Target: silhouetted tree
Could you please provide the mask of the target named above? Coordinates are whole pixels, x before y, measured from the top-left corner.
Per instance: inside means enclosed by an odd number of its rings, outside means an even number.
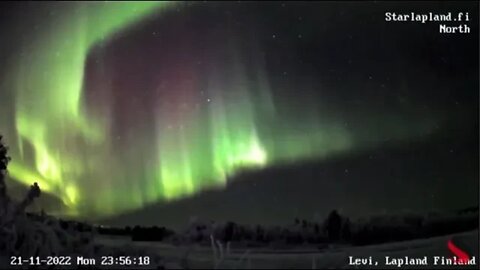
[[[330,241],[338,241],[339,239],[341,227],[341,218],[337,211],[333,210],[329,215],[327,221],[327,228],[328,236]]]
[[[10,158],[7,153],[8,152],[8,148],[3,143],[2,138],[3,138],[0,134],[0,197],[5,198],[7,197],[7,193],[6,186],[4,179],[9,161],[10,161]]]
[[[256,241],[260,242],[264,242],[265,240],[265,231],[262,226],[258,225],[257,225],[255,229],[255,237]]]
[[[233,222],[227,222],[224,229],[224,235],[225,239],[224,240],[225,242],[229,242],[233,240],[234,232],[236,228],[236,224]]]
[[[349,219],[347,218],[343,224],[342,229],[342,239],[348,241],[352,240],[351,239],[351,224]]]

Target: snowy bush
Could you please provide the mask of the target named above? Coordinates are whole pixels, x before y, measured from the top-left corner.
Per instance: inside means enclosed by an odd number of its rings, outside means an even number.
[[[0,135],[0,269],[6,269],[9,265],[9,256],[20,256],[24,257],[37,256],[42,257],[60,255],[95,257],[106,255],[151,256],[152,262],[151,266],[161,269],[165,269],[164,261],[156,254],[151,254],[146,250],[129,246],[117,247],[106,247],[94,244],[94,238],[96,234],[94,227],[83,224],[80,226],[75,222],[66,222],[47,215],[43,212],[39,215],[26,214],[25,210],[41,193],[41,188],[37,183],[33,183],[22,201],[16,202],[8,196],[5,181],[8,163],[10,159],[7,155],[7,148],[1,141]],[[82,232],[78,229],[82,226]]]
[[[34,218],[29,217],[24,211],[34,200],[40,196],[41,190],[37,183],[33,183],[24,198],[21,202],[16,202],[8,196],[5,178],[7,171],[8,163],[10,159],[7,154],[7,148],[1,141],[0,135],[0,256],[4,258],[11,256],[21,256],[25,257],[34,256],[48,256],[66,254],[72,254],[93,255],[94,248],[93,241],[93,232],[79,232],[71,228],[66,230],[61,227],[57,219],[43,214]],[[0,261],[6,263],[4,259]]]

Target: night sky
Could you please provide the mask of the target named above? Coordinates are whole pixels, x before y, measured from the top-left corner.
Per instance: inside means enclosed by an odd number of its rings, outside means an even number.
[[[478,117],[479,85],[478,2],[434,2],[412,3],[336,2],[223,2],[160,3],[98,2],[2,3],[0,7],[0,72],[0,132],[9,146],[12,161],[9,167],[10,188],[15,195],[36,180],[46,195],[34,206],[55,214],[84,219],[108,220],[115,224],[161,224],[176,226],[192,217],[253,223],[277,223],[298,217],[315,218],[335,208],[348,215],[456,209],[478,204]],[[448,35],[438,33],[438,23],[384,22],[386,12],[469,12],[471,33]]]

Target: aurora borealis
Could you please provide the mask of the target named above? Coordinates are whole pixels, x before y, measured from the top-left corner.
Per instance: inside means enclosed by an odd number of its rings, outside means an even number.
[[[23,156],[24,144],[31,144],[34,152],[32,169],[27,166],[18,158],[11,165],[9,169],[11,176],[26,184],[35,179],[42,187],[44,191],[58,194],[64,203],[73,208],[78,204],[79,188],[75,181],[84,170],[88,170],[88,164],[81,164],[77,161],[86,157],[80,151],[90,144],[101,145],[105,140],[105,134],[100,123],[88,118],[81,103],[81,96],[83,84],[84,64],[90,48],[120,30],[153,12],[157,12],[165,3],[143,2],[145,3],[121,3],[111,6],[106,3],[72,3],[55,6],[61,14],[46,24],[46,31],[38,31],[38,36],[32,38],[31,43],[25,44],[24,53],[14,66],[11,79],[14,79],[13,86],[16,92],[15,107],[15,124],[19,157]],[[85,143],[74,143],[79,137]]]
[[[231,177],[243,169],[260,169],[272,166],[348,155],[353,152],[376,148],[386,143],[392,144],[425,139],[448,124],[451,117],[461,117],[463,112],[439,113],[444,103],[424,106],[424,96],[408,93],[415,84],[414,79],[403,80],[402,74],[393,72],[384,82],[377,81],[377,75],[356,73],[352,76],[335,74],[337,67],[330,62],[344,61],[339,53],[331,59],[324,55],[324,68],[312,72],[321,61],[312,56],[318,36],[329,38],[324,28],[314,26],[307,15],[297,15],[305,6],[294,6],[295,14],[277,24],[268,15],[269,5],[211,3],[151,2],[53,2],[42,4],[24,4],[19,10],[32,20],[29,34],[12,37],[12,52],[4,69],[0,97],[9,101],[8,106],[2,104],[0,130],[10,148],[12,161],[8,169],[11,178],[27,186],[37,181],[42,190],[60,199],[66,205],[64,214],[78,216],[107,216],[141,208],[147,205],[185,198],[211,188],[226,188]],[[362,102],[387,87],[390,92],[403,92],[390,101]],[[358,93],[338,95],[346,88],[356,88]],[[17,29],[25,28],[26,22],[11,22]],[[358,103],[347,103],[345,96],[357,97]],[[286,7],[274,3],[276,14]],[[346,85],[339,82],[348,78],[356,82]],[[296,22],[289,26],[288,19]],[[334,51],[333,47],[323,49]]]

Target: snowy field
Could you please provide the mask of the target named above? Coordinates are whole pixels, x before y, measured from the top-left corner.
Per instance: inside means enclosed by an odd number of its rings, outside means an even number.
[[[151,265],[147,267],[141,267],[137,265],[123,266],[100,267],[100,258],[96,258],[95,269],[403,269],[479,269],[478,262],[479,251],[478,246],[478,230],[433,238],[359,247],[331,246],[321,250],[312,248],[298,248],[287,250],[277,250],[265,248],[245,249],[238,249],[233,245],[216,244],[212,246],[189,245],[179,246],[157,242],[135,242],[126,237],[102,236],[96,235],[95,244],[101,246],[103,250],[121,250],[121,254],[111,254],[102,252],[103,255],[111,255],[115,257],[128,255],[132,257],[145,256],[150,256]],[[468,266],[462,265],[433,265],[434,255],[449,258],[453,256],[447,245],[449,240],[475,258],[476,264]],[[395,258],[422,258],[427,257],[428,265],[419,266],[405,265],[401,267],[394,265],[385,265],[386,257]],[[11,259],[0,255],[1,269],[35,269],[26,265],[14,267],[8,264]],[[350,257],[371,260],[373,265],[349,265]],[[78,269],[75,264],[69,267],[57,267],[53,268],[41,267],[39,269]]]
[[[375,268],[388,269],[399,269],[398,265],[385,265],[385,257],[396,258],[403,258],[407,255],[411,258],[422,258],[426,255],[429,264],[425,266],[402,266],[408,269],[478,269],[478,230],[468,232],[433,238],[360,247],[330,247],[324,250],[312,249],[300,249],[279,251],[264,249],[235,249],[234,245],[213,248],[206,246],[175,246],[163,243],[143,242],[133,242],[123,237],[102,237],[97,239],[97,243],[107,246],[116,247],[123,246],[134,247],[162,257],[167,268],[209,269],[213,268],[246,269],[367,269]],[[453,255],[447,247],[448,239],[458,244],[468,252],[470,256],[475,256],[476,265],[472,266],[448,265],[433,265],[434,256],[443,256],[450,259]],[[368,259],[371,255],[373,265],[349,265],[349,256]]]

